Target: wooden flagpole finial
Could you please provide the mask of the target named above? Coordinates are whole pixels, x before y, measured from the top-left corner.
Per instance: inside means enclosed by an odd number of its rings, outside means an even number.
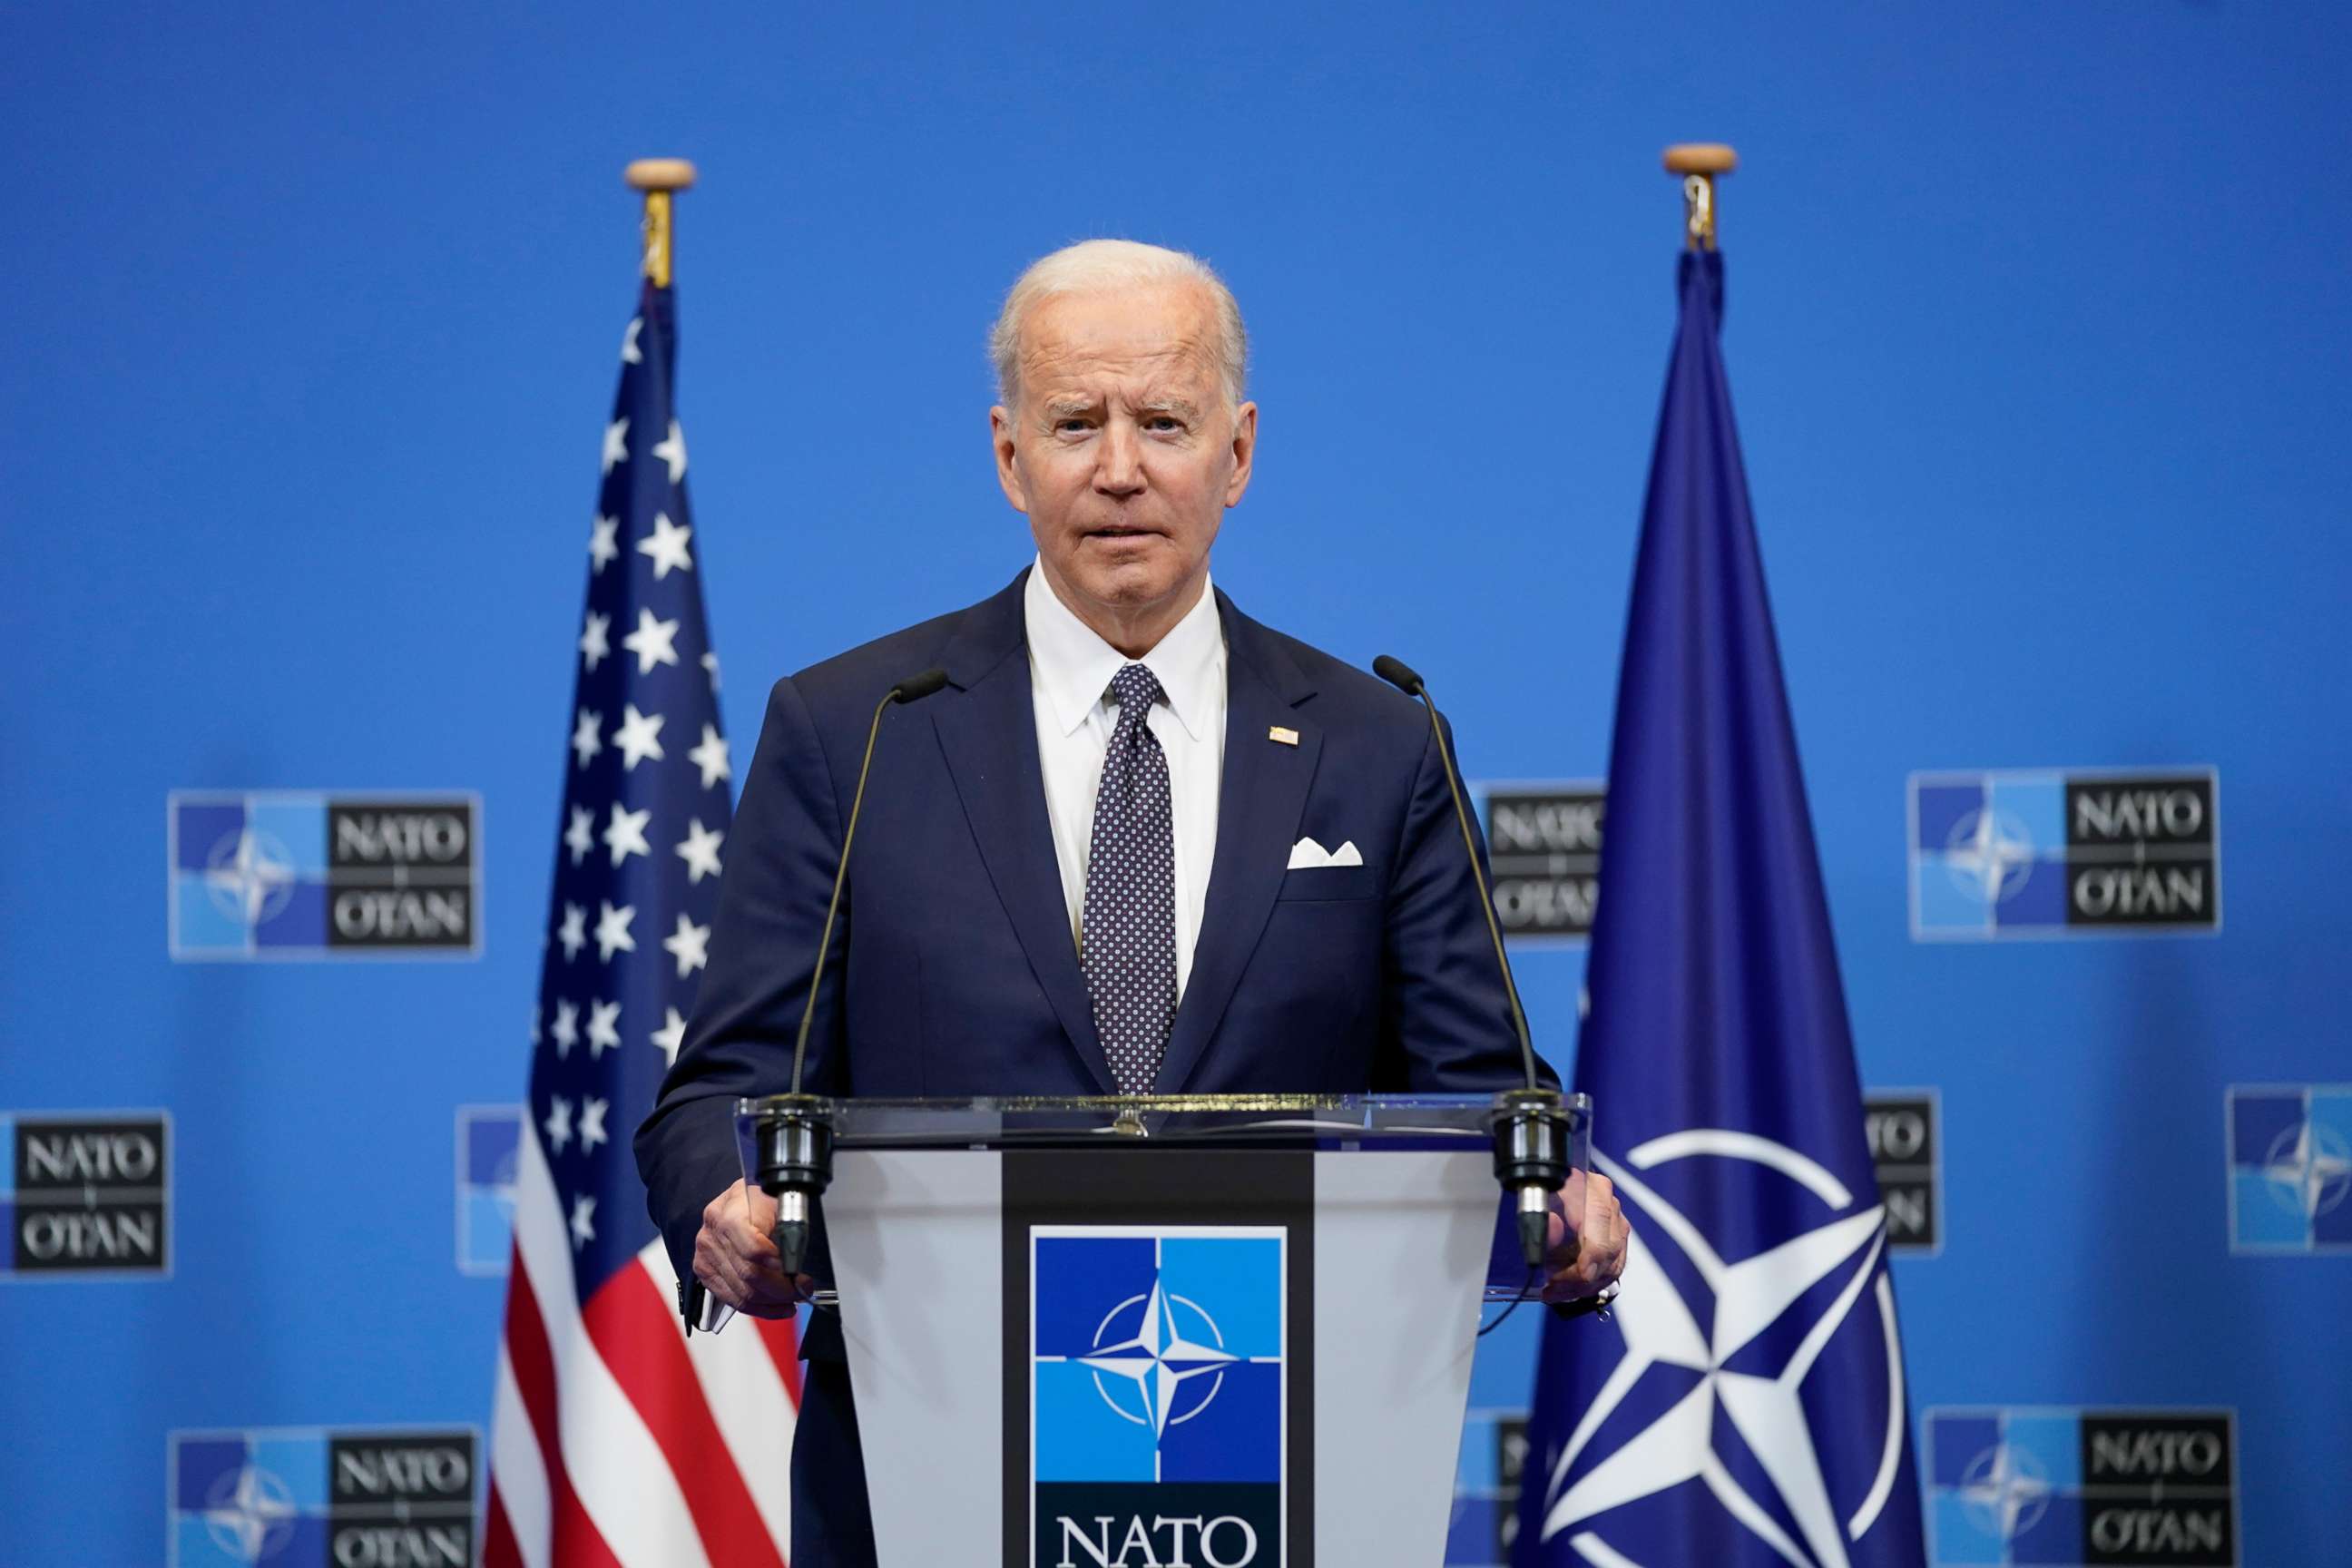
[[[635,160],[625,168],[625,183],[644,194],[643,240],[643,272],[656,287],[667,288],[671,284],[673,261],[673,194],[692,187],[697,174],[692,162],[670,157]]]
[[[1663,160],[1665,170],[1682,177],[1685,204],[1685,247],[1694,250],[1717,248],[1714,191],[1716,177],[1736,170],[1738,157],[1732,146],[1717,143],[1680,143],[1665,148]]]

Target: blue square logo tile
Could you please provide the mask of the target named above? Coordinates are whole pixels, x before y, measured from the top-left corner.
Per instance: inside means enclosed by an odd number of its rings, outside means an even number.
[[[2242,1085],[2230,1088],[2227,1105],[2228,1151],[2232,1247],[2242,1251],[2332,1253],[2352,1250],[2352,1085]]]
[[[173,800],[170,825],[173,846],[173,869],[203,873],[220,859],[229,858],[247,822],[243,800],[215,801],[198,800]]]
[[[1286,1385],[1286,1235],[1280,1227],[1037,1226],[1031,1229],[1030,1458],[1033,1518],[1103,1521],[1213,1513],[1234,1518],[1268,1543],[1282,1536]]]
[[[217,1490],[232,1486],[247,1461],[248,1446],[242,1437],[184,1440],[176,1447],[173,1492],[175,1508],[198,1510],[212,1505]]]
[[[1985,788],[1979,781],[1962,784],[1919,783],[1916,789],[1916,836],[1914,847],[1916,850],[1940,853],[1951,843],[1960,824],[1981,810],[1985,802]]]

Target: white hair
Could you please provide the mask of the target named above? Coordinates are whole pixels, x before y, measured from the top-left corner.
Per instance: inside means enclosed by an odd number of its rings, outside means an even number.
[[[988,340],[1002,403],[1010,407],[1017,399],[1020,336],[1031,310],[1050,298],[1168,282],[1191,282],[1203,287],[1213,298],[1217,329],[1212,347],[1230,409],[1243,401],[1248,340],[1240,310],[1230,289],[1204,260],[1189,253],[1123,239],[1090,239],[1068,246],[1033,263],[1013,284]]]

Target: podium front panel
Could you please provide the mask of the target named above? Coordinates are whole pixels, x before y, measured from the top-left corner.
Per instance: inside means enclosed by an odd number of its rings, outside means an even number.
[[[1440,1561],[1496,1195],[1482,1153],[1398,1149],[1208,1149],[1120,1141],[1092,1149],[843,1150],[825,1205],[882,1568],[947,1563],[1082,1568],[1183,1562],[1209,1568],[1429,1563]]]

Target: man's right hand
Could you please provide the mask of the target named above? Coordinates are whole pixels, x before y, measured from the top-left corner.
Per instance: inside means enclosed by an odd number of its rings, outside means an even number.
[[[741,1312],[770,1319],[788,1318],[814,1288],[810,1276],[788,1277],[782,1270],[772,1234],[777,1214],[776,1200],[740,1179],[706,1206],[695,1245],[693,1271],[717,1300]]]

